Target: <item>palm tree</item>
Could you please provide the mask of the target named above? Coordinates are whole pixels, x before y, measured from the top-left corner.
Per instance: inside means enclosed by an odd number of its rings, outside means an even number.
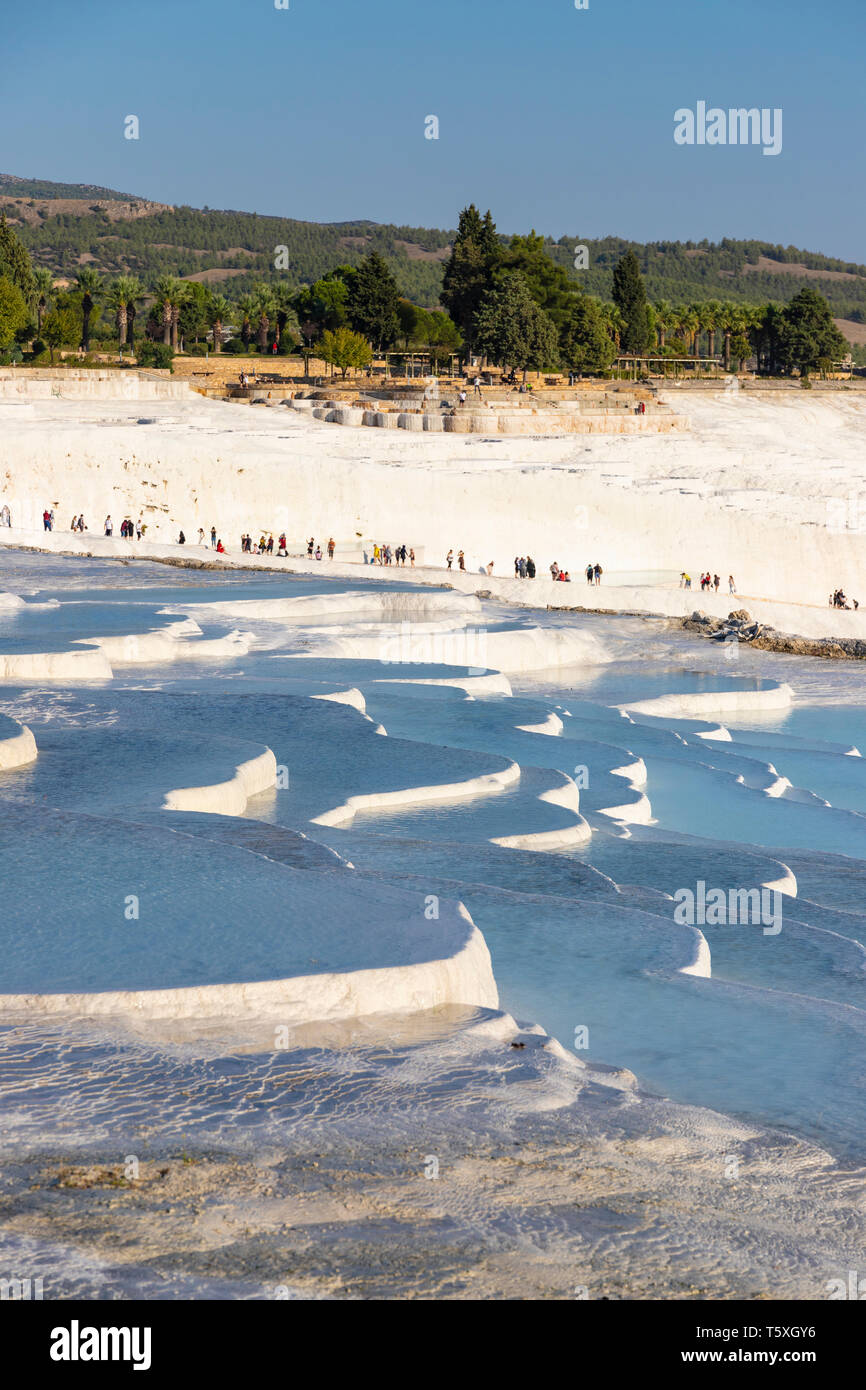
[[[621,333],[625,325],[623,317],[618,307],[612,303],[605,302],[602,306],[602,314],[605,322],[605,326],[618,351],[620,350]]]
[[[675,327],[675,313],[670,303],[662,299],[654,304],[655,326],[658,337],[658,346],[660,351],[664,352],[667,332]]]
[[[95,302],[100,296],[103,286],[102,277],[92,267],[86,266],[77,271],[75,277],[76,286],[81,295],[82,320],[83,318],[81,345],[85,352],[89,352],[90,326],[90,321]]]
[[[727,301],[720,306],[717,325],[724,335],[723,348],[723,362],[725,372],[730,372],[731,362],[731,343],[733,334],[742,331],[741,324],[743,313],[742,306],[734,302]]]
[[[142,282],[133,274],[124,278],[128,280],[126,312],[126,341],[132,355],[134,351],[134,336],[135,320],[137,312],[137,303],[146,297],[146,289]]]
[[[223,325],[230,311],[229,301],[223,295],[215,295],[211,298],[208,308],[208,318],[212,329],[214,353],[219,353],[222,349],[222,335]]]
[[[159,307],[163,338],[164,346],[171,346],[172,310],[177,284],[175,277],[168,275],[163,275],[157,281],[155,287],[156,302]]]
[[[715,337],[717,329],[721,326],[723,307],[719,301],[711,300],[704,305],[704,323],[708,336],[708,357],[715,357]]]
[[[260,353],[265,354],[268,349],[270,323],[276,316],[276,307],[269,287],[263,284],[257,288],[254,297],[255,306],[254,311],[257,324],[258,345]]]
[[[237,312],[240,316],[240,333],[244,346],[248,351],[251,333],[251,321],[256,312],[257,305],[253,295],[247,294],[238,301]]]
[[[693,329],[694,335],[692,345],[692,351],[695,358],[701,356],[701,336],[707,326],[706,303],[701,302],[692,304],[691,309],[693,317]]]
[[[41,338],[43,316],[48,306],[49,297],[53,288],[53,275],[49,269],[42,267],[38,267],[33,271],[34,291],[34,300],[37,317],[37,336]]]
[[[684,305],[678,311],[678,327],[687,344],[689,351],[694,355],[697,336],[700,324],[699,317],[694,306]]]
[[[296,337],[300,337],[300,329],[294,303],[295,294],[286,284],[280,284],[272,289],[272,296],[276,312],[278,341],[282,339],[284,334],[289,331]]]
[[[178,279],[175,283],[174,293],[171,305],[171,348],[177,352],[178,346],[178,331],[180,312],[190,293],[188,285],[182,280]]]
[[[134,319],[134,301],[142,296],[143,288],[136,276],[120,275],[110,285],[108,291],[108,302],[114,310],[118,334],[119,348],[121,355],[127,342],[131,314]]]

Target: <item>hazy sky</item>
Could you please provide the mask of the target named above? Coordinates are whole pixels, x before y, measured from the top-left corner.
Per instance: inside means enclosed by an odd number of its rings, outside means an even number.
[[[256,211],[319,221],[356,219],[450,228],[467,201],[491,208],[500,230],[593,236],[612,234],[643,240],[754,237],[866,262],[866,114],[863,104],[866,0],[658,0],[590,0],[586,11],[567,0],[289,0],[285,11],[269,0],[58,0],[14,6],[7,0],[3,17],[3,124],[0,172],[104,185],[167,202]],[[674,112],[703,101],[710,107],[782,108],[784,144],[775,158],[757,146],[675,145]],[[124,117],[140,119],[140,140],[124,139]],[[439,117],[439,140],[424,139],[425,116]]]

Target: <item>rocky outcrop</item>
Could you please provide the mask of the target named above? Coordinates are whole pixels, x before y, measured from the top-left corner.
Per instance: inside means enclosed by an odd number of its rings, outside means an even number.
[[[683,630],[717,641],[740,642],[761,649],[788,654],[815,656],[832,659],[866,660],[866,640],[858,638],[806,638],[776,630],[753,619],[747,610],[741,609],[730,612],[725,620],[713,617],[698,609],[690,617],[680,620]]]

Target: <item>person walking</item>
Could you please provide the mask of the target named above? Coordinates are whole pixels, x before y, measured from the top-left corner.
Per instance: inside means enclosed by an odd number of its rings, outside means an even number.
[[[593,584],[594,574],[594,569],[592,563],[587,564],[586,571],[585,571],[587,583],[591,586]]]
[[[735,583],[734,578],[730,573],[728,577],[729,590],[729,594],[733,595],[737,592]]]
[[[414,568],[415,564],[415,555],[414,548],[410,548],[409,555],[410,563],[410,567]]]
[[[454,556],[453,550],[450,548],[446,556],[446,565],[448,570],[450,571],[452,567]]]
[[[718,593],[720,585],[720,577],[718,574],[714,574],[713,579],[713,586],[716,593]]]
[[[474,395],[479,396],[479,398],[482,394],[481,387],[481,382],[480,377],[476,376],[474,380]]]
[[[462,548],[458,553],[458,565],[460,570],[465,572],[465,557]]]
[[[328,555],[329,561],[333,561],[335,549],[335,542],[332,536],[328,541],[327,546]]]
[[[113,533],[113,523],[110,515],[108,515],[105,520],[104,527],[104,533],[106,537],[111,537]]]

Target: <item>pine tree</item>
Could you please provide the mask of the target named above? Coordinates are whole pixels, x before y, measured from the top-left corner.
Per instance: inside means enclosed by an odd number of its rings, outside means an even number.
[[[388,350],[397,339],[400,331],[398,313],[399,291],[395,280],[382,256],[372,250],[358,266],[348,292],[347,307],[352,328],[370,341],[377,351]]]
[[[560,331],[560,349],[564,364],[571,369],[582,372],[602,372],[609,368],[616,354],[616,350],[609,334],[599,302],[588,295],[577,296]]]
[[[832,362],[841,358],[847,350],[847,344],[835,325],[828,302],[817,290],[803,287],[783,310],[784,327],[780,354],[783,366],[797,369],[804,378],[813,370],[829,367]]]
[[[637,256],[630,249],[618,260],[613,273],[613,299],[623,318],[624,326],[621,337],[621,350],[630,354],[641,354],[647,350],[650,340],[650,329],[647,311],[647,301],[645,288]]]
[[[476,317],[476,346],[499,366],[523,369],[524,375],[529,368],[538,370],[554,364],[558,354],[556,330],[551,320],[536,304],[522,275],[515,272],[506,274],[483,298]]]
[[[494,273],[500,261],[501,249],[496,233],[496,229],[489,210],[482,219],[473,203],[460,213],[458,229],[444,273],[440,300],[461,333],[468,352],[475,347],[475,320],[482,300],[493,287]]]

